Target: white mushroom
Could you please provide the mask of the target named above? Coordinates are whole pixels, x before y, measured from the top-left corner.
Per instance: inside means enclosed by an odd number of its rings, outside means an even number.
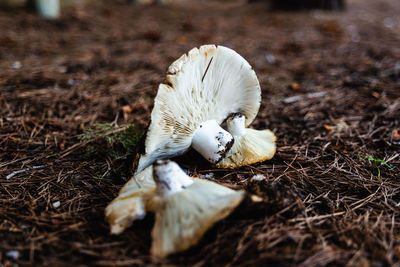
[[[155,193],[155,186],[152,176],[151,168],[145,169],[159,159],[168,158],[185,153],[191,146],[212,163],[218,163],[230,149],[233,143],[233,138],[231,134],[220,127],[220,123],[233,113],[240,112],[246,116],[244,124],[249,125],[257,114],[260,105],[261,91],[256,75],[247,61],[234,51],[222,46],[206,45],[191,50],[188,54],[182,56],[168,67],[167,84],[160,84],[151,116],[151,121],[141,150],[136,156],[134,164],[135,173],[133,177],[121,190],[119,196],[110,203],[106,209],[106,219],[110,224],[112,233],[118,234],[131,225],[133,221],[144,217],[149,205],[149,201]]]
[[[156,192],[156,187],[153,178],[153,169],[151,165],[149,167],[132,177],[124,187],[120,191],[118,197],[113,200],[106,208],[105,213],[106,220],[110,225],[112,234],[120,234],[136,220],[144,218],[146,211],[151,210],[150,204],[148,200],[155,196]]]
[[[235,191],[210,181],[199,179],[192,179],[183,172],[177,164],[171,161],[158,161],[153,165],[154,176],[157,186],[158,196],[153,199],[152,204],[154,208],[155,216],[155,223],[152,233],[153,241],[151,251],[152,255],[159,257],[165,257],[171,254],[183,251],[196,244],[207,230],[215,223],[227,217],[243,200],[245,195],[243,191]]]
[[[168,158],[185,153],[191,146],[212,163],[218,163],[230,148],[233,142],[233,136],[219,126],[230,114],[240,112],[246,116],[245,125],[249,125],[257,114],[260,105],[261,91],[256,75],[247,61],[234,51],[223,46],[205,45],[198,49],[194,48],[171,64],[167,72],[167,84],[160,84],[151,116],[151,120],[145,141],[145,150],[138,159],[137,172],[141,171],[158,159]]]
[[[264,161],[270,159],[274,156],[276,149],[275,140],[276,142],[276,136],[271,130],[256,130],[248,128],[245,128],[245,116],[239,113],[231,115],[227,120],[227,128],[234,138],[234,143],[231,149],[221,161],[215,165],[219,168],[237,168],[242,166]]]

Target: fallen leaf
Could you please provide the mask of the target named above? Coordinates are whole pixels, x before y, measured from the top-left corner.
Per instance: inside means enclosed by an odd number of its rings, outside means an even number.
[[[324,128],[329,131],[333,131],[333,126],[332,126],[325,124],[324,123]]]
[[[392,132],[392,136],[393,140],[398,141],[400,140],[400,128],[397,129]]]
[[[296,90],[300,88],[300,85],[296,82],[292,82],[289,86],[290,89],[292,89]]]
[[[378,99],[382,96],[380,94],[376,92],[372,92],[372,94],[371,92],[372,96]]]

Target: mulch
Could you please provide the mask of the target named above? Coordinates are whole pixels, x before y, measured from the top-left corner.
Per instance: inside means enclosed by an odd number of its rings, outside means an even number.
[[[123,1],[93,1],[63,10],[62,18],[55,21],[44,20],[21,8],[0,8],[0,265],[8,266],[21,265],[66,266],[70,265],[135,266],[150,265],[237,266],[293,265],[306,266],[346,265],[353,266],[388,266],[400,263],[400,15],[400,6],[396,0],[349,0],[345,12],[310,11],[290,12],[269,10],[265,3],[246,4],[241,1],[184,1],[168,6],[135,6]],[[153,259],[149,254],[151,243],[150,234],[154,218],[150,215],[135,224],[119,236],[112,236],[104,219],[104,209],[130,177],[129,160],[122,158],[117,159],[101,154],[87,157],[80,136],[96,123],[113,123],[116,129],[132,123],[140,133],[146,129],[159,83],[163,82],[168,65],[192,48],[210,43],[231,47],[247,59],[257,73],[262,89],[262,104],[258,115],[251,127],[258,129],[270,128],[276,133],[278,150],[272,160],[232,171],[213,169],[193,151],[177,160],[194,175],[205,175],[211,180],[261,196],[265,200],[260,203],[245,202],[231,216],[214,226],[196,247],[164,260]],[[253,175],[262,175],[263,179],[255,182]]]

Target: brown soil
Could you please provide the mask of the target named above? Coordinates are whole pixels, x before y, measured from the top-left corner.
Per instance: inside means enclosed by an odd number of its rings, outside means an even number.
[[[8,267],[15,263],[22,265],[147,265],[246,266],[285,265],[318,266],[333,265],[382,266],[400,264],[400,135],[400,7],[398,0],[376,1],[349,0],[347,11],[336,13],[318,11],[286,12],[269,11],[263,3],[245,5],[238,2],[193,1],[173,6],[133,6],[123,1],[108,3],[102,2],[66,9],[59,21],[46,21],[22,9],[1,9],[0,15],[0,263]],[[114,160],[108,157],[83,158],[84,146],[79,146],[78,136],[94,124],[115,121],[121,126],[133,122],[139,131],[144,131],[150,115],[153,99],[170,63],[190,49],[209,42],[231,47],[246,58],[254,68],[260,81],[263,99],[260,111],[252,127],[259,129],[269,128],[277,133],[278,152],[272,160],[232,171],[212,169],[193,153],[181,158],[182,165],[195,174],[215,173],[212,180],[264,196],[265,201],[257,204],[245,203],[233,214],[209,231],[199,245],[189,251],[161,261],[150,257],[152,217],[136,223],[120,236],[111,236],[103,215],[105,206],[112,200],[129,177],[127,160]],[[262,174],[266,179],[257,183],[250,182],[254,174]],[[391,168],[380,162],[374,163],[363,155],[386,161]],[[10,252],[19,251],[18,259],[11,258]],[[18,170],[26,170],[9,178],[5,177]],[[121,108],[128,105],[132,108],[123,114]],[[60,208],[52,206],[55,201],[60,201]],[[94,179],[101,176],[108,180]]]

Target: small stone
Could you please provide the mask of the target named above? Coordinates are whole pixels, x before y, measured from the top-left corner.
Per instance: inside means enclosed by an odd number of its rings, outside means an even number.
[[[268,63],[273,64],[276,62],[275,56],[270,52],[267,52],[265,55],[265,57]]]
[[[15,260],[19,258],[20,254],[19,251],[15,250],[10,250],[12,251],[8,251],[6,254],[7,257]]]
[[[303,98],[304,97],[300,95],[296,95],[294,96],[288,97],[283,100],[284,103],[286,104],[295,103],[293,102],[301,101]]]
[[[251,177],[251,181],[256,182],[262,181],[266,179],[267,178],[263,175],[261,174],[257,174]]]
[[[59,208],[61,203],[59,202],[61,201],[56,201],[52,203],[52,206],[55,208]]]
[[[22,65],[20,61],[16,61],[12,63],[12,68],[15,69],[19,69],[23,66]]]
[[[392,18],[388,17],[384,19],[384,26],[387,28],[392,28],[396,25],[395,24]]]
[[[212,172],[207,174],[201,175],[200,174],[200,178],[205,179],[212,179],[214,176],[214,172],[213,174]]]

